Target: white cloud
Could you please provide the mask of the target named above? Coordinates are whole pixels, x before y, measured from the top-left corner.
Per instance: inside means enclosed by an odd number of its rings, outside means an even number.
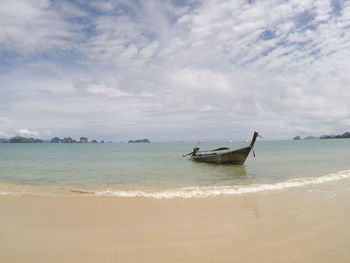
[[[291,136],[296,132],[324,133],[335,130],[343,131],[349,128],[350,111],[348,105],[350,94],[346,89],[350,83],[350,78],[347,73],[350,69],[350,3],[344,0],[337,15],[328,1],[288,1],[270,0],[253,2],[224,0],[190,1],[183,6],[172,1],[150,1],[142,2],[118,1],[62,2],[54,4],[50,1],[17,1],[10,2],[11,8],[5,8],[5,2],[0,2],[0,51],[12,53],[24,63],[0,74],[1,89],[0,112],[12,120],[0,128],[7,132],[20,127],[31,127],[37,131],[52,130],[78,132],[88,129],[92,132],[129,135],[131,131],[146,131],[158,137],[190,137],[203,130],[208,132],[207,137],[219,136],[214,127],[227,131],[238,126],[242,134],[254,129],[264,129],[270,137]]]
[[[116,88],[112,88],[107,86],[106,83],[101,83],[99,84],[90,84],[86,89],[86,91],[90,93],[97,94],[105,95],[108,97],[118,97],[129,96],[133,96],[133,94],[126,92],[120,91],[120,90]]]
[[[36,137],[40,136],[40,133],[36,131],[32,130],[31,131],[27,129],[19,129],[15,130],[15,133],[18,135],[26,137]]]
[[[64,18],[61,13],[54,9],[51,1],[45,0],[36,1],[28,0],[15,0],[13,1],[0,1],[0,43],[2,51],[15,52],[24,55],[42,53],[49,50],[56,49],[66,50],[72,47],[70,41],[76,40],[76,29],[81,25],[74,25]]]
[[[0,138],[8,138],[9,136],[6,132],[0,131]]]

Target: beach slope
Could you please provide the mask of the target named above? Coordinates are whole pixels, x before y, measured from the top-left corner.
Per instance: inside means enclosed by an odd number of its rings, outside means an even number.
[[[85,196],[77,197],[0,196],[0,262],[18,263],[63,262],[223,262],[349,262],[350,254],[350,229],[348,225],[350,221],[350,179],[339,182],[280,191],[208,198],[176,199],[126,198]]]

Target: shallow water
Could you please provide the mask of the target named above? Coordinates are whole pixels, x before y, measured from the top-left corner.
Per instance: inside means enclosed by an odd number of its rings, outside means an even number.
[[[110,195],[129,195],[134,196],[159,193],[170,196],[187,195],[197,192],[208,194],[246,192],[241,189],[275,189],[276,187],[264,187],[264,185],[278,185],[282,183],[287,187],[301,181],[309,182],[310,178],[317,180],[322,176],[328,176],[335,173],[347,174],[350,167],[350,140],[346,139],[333,140],[277,141],[258,141],[255,147],[256,159],[251,152],[244,166],[222,165],[199,163],[193,162],[181,156],[185,153],[190,152],[194,143],[182,142],[139,144],[0,144],[0,193],[8,193],[16,189],[21,189],[21,193],[27,191],[43,191],[45,185],[46,193],[51,191],[46,189],[76,189]],[[201,144],[201,149],[212,149],[221,146],[226,146],[232,149],[243,147],[249,143],[243,142],[210,142]]]

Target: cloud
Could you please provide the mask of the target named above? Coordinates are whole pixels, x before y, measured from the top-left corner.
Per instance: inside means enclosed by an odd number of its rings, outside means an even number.
[[[76,29],[82,27],[79,25],[74,25],[65,19],[62,14],[66,12],[63,8],[62,12],[54,9],[51,1],[44,0],[36,1],[30,1],[17,0],[13,1],[0,1],[0,36],[1,52],[7,52],[11,54],[24,55],[41,54],[53,50],[58,50],[65,51],[70,49],[72,41],[77,41]],[[72,8],[67,8],[67,10],[72,10]]]
[[[106,85],[106,84],[102,82],[103,83],[97,84],[91,84],[84,90],[90,93],[95,94],[105,95],[108,97],[118,97],[129,96],[133,96],[133,94],[127,92],[123,92],[116,88],[113,88]]]
[[[298,133],[339,133],[349,129],[350,112],[347,102],[350,98],[346,88],[350,83],[350,79],[347,73],[350,69],[350,3],[346,1],[289,1],[269,0],[265,1],[195,0],[185,2],[169,1],[79,1],[25,1],[18,0],[10,2],[11,8],[1,8],[6,3],[0,3],[0,54],[4,59],[0,66],[0,116],[9,116],[10,121],[0,123],[0,129],[8,133],[27,127],[44,135],[41,131],[50,130],[65,135],[86,133],[97,134],[118,140],[127,139],[132,134],[145,133],[160,139],[204,137],[217,138],[231,136],[233,130],[239,139],[253,129],[259,129],[272,138],[288,137]]]
[[[36,137],[40,136],[40,133],[36,131],[31,130],[33,131],[31,131],[27,129],[17,129],[19,130],[15,130],[15,133],[18,135],[28,137]]]

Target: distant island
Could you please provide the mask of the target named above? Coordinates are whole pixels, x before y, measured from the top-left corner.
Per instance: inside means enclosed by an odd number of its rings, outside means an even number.
[[[150,140],[146,138],[143,139],[129,140],[128,143],[150,143]]]
[[[43,140],[39,139],[32,138],[28,138],[17,136],[15,137],[14,137],[8,140],[4,139],[1,139],[3,143],[43,143]]]
[[[350,138],[350,132],[346,132],[340,135],[323,135],[319,137],[311,136],[310,136],[303,138],[303,139],[299,136],[294,137],[293,140],[303,140],[320,139],[339,139]]]
[[[89,142],[88,138],[86,137],[80,137],[79,141],[74,139],[70,137],[66,137],[62,139],[58,137],[55,137],[50,140],[44,140],[32,138],[28,138],[19,136],[17,136],[10,139],[8,139],[0,138],[0,143],[98,143],[98,141],[94,139]],[[100,143],[104,143],[103,139]]]

